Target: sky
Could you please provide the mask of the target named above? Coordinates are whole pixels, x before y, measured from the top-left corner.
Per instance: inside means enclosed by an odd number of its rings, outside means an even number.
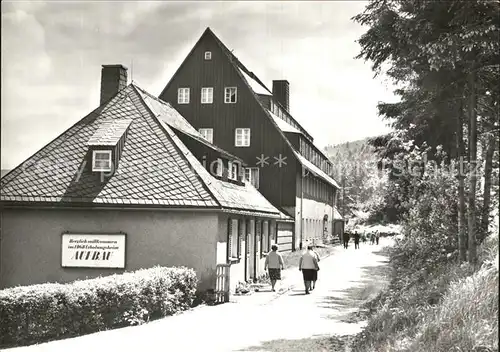
[[[209,26],[234,54],[271,89],[273,79],[287,79],[290,83],[290,110],[295,119],[312,135],[318,148],[388,132],[389,128],[377,114],[376,103],[394,101],[393,88],[388,81],[374,77],[370,63],[354,59],[361,49],[355,41],[367,30],[351,20],[352,16],[362,12],[367,3],[363,1],[285,2],[228,2],[147,2],[94,2],[60,1],[44,2],[2,1],[1,68],[1,169],[10,169],[20,164],[98,106],[99,102],[101,64],[122,64],[129,68],[129,79],[152,94],[159,95],[205,29]]]

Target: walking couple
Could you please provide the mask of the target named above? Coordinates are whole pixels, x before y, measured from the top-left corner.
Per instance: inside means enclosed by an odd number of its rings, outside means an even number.
[[[299,269],[302,273],[305,287],[305,293],[308,294],[313,290],[314,290],[317,279],[317,273],[320,269],[318,263],[320,260],[319,255],[314,251],[312,246],[308,246],[306,251],[300,259],[299,264]]]

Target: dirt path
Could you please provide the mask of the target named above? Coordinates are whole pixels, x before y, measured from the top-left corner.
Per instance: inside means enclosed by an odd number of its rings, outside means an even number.
[[[24,348],[12,349],[12,351],[83,351],[107,349],[125,351],[265,351],[345,351],[343,339],[334,339],[331,335],[341,336],[357,334],[364,327],[365,322],[355,322],[352,318],[362,302],[376,294],[384,285],[382,271],[375,269],[385,263],[386,258],[377,254],[383,246],[393,244],[391,239],[382,239],[379,246],[361,245],[361,249],[355,250],[353,245],[346,250],[339,246],[331,256],[321,261],[317,288],[309,295],[305,295],[302,285],[301,274],[298,270],[290,273],[287,281],[292,284],[292,289],[281,295],[270,292],[259,292],[236,303],[229,303],[213,307],[203,306],[182,314],[156,321],[140,326],[101,332],[89,335]]]

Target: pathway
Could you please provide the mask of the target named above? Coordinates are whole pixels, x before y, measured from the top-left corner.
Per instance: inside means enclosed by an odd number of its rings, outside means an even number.
[[[7,350],[17,352],[54,351],[58,352],[67,351],[111,350],[116,351],[212,351],[216,352],[231,351],[266,350],[258,348],[264,343],[275,340],[293,340],[333,334],[340,335],[355,334],[363,328],[364,323],[351,324],[343,321],[344,316],[357,309],[349,306],[349,292],[357,288],[366,296],[377,293],[381,284],[369,276],[369,268],[383,264],[386,258],[376,254],[383,246],[392,244],[392,239],[381,239],[380,246],[361,244],[360,250],[355,250],[352,243],[347,250],[339,246],[330,257],[321,260],[317,288],[309,295],[305,295],[300,272],[296,269],[287,272],[286,286],[290,289],[281,294],[270,292],[258,292],[246,297],[239,298],[234,302],[216,306],[202,306],[176,316],[170,317],[139,326],[101,332],[89,335],[22,348]]]

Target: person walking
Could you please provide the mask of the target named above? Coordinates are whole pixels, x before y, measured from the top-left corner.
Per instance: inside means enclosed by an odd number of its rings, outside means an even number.
[[[345,232],[344,231],[343,238],[343,244],[345,249],[349,248],[348,247],[348,244],[350,237],[349,233]]]
[[[316,283],[316,282],[318,278],[319,264],[318,266],[318,270],[315,270],[313,277],[311,288],[311,291],[315,289]],[[320,261],[320,257],[318,253],[313,249],[312,248],[312,252],[316,257],[318,264]]]
[[[302,272],[305,288],[305,294],[309,294],[311,289],[311,285],[314,278],[314,272],[320,269],[319,268],[317,260],[316,255],[313,254],[312,250],[312,246],[308,246],[306,251],[301,257],[299,263],[299,271],[303,271]]]
[[[273,244],[271,248],[271,252],[268,253],[266,257],[264,270],[268,270],[272,288],[272,292],[275,292],[275,287],[277,280],[281,280],[281,272],[284,268],[284,262],[283,258],[279,252],[277,252],[278,248],[277,244]]]
[[[375,237],[376,245],[380,244],[379,243],[379,241],[380,235],[378,231],[375,233]]]
[[[355,230],[354,237],[355,249],[359,249],[360,236],[358,232],[356,231]]]

